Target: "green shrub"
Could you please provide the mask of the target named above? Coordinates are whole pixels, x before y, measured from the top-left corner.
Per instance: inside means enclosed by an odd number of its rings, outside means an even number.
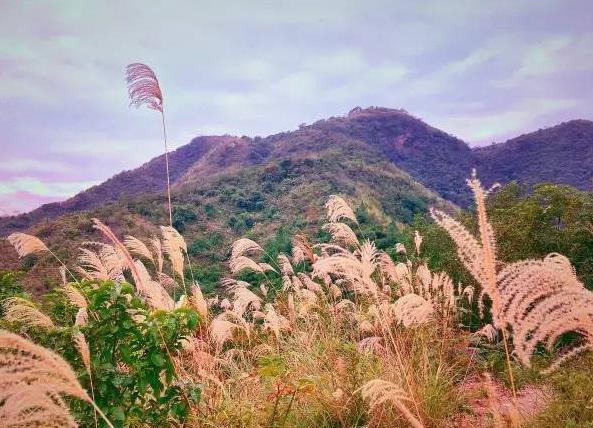
[[[191,397],[197,397],[198,385],[181,385],[175,378],[175,368],[171,356],[181,349],[181,340],[197,327],[198,316],[192,309],[182,308],[169,312],[148,310],[144,303],[136,296],[131,285],[124,283],[117,285],[106,281],[98,285],[84,284],[84,290],[89,300],[89,323],[81,329],[89,342],[95,399],[100,408],[104,409],[111,421],[118,426],[136,426],[142,424],[153,426],[166,426],[177,423],[182,424],[188,415]]]

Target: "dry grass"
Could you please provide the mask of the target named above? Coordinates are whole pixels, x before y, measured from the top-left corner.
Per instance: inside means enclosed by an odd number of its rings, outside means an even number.
[[[586,289],[578,279],[570,262],[566,257],[558,254],[551,254],[542,260],[528,260],[507,265],[496,260],[496,241],[492,227],[488,221],[485,205],[486,192],[475,175],[467,182],[475,194],[480,235],[479,243],[464,226],[449,216],[436,210],[432,210],[433,217],[438,224],[445,228],[457,245],[459,257],[481,286],[481,293],[479,297],[481,312],[483,312],[483,296],[487,294],[493,304],[491,309],[494,326],[502,331],[506,347],[506,332],[512,335],[515,353],[521,363],[530,367],[532,357],[538,344],[542,344],[551,351],[564,333],[575,332],[581,334],[582,340],[579,345],[565,350],[563,355],[544,371],[548,373],[570,358],[593,346],[593,293]]]
[[[39,426],[62,427],[77,427],[76,423],[70,414],[68,407],[62,396],[68,395],[93,404],[92,400],[79,383],[75,374],[67,363],[60,357],[47,349],[32,343],[15,334],[0,330],[0,404],[0,414],[3,426]]]
[[[459,392],[478,371],[470,345],[472,335],[460,327],[460,316],[474,297],[474,288],[455,284],[444,272],[431,272],[422,257],[422,236],[416,232],[413,252],[398,244],[397,251],[406,260],[398,263],[368,240],[360,240],[344,220],[357,223],[353,211],[340,197],[333,196],[327,204],[331,242],[314,245],[302,234],[293,239],[292,254],[281,254],[269,264],[259,258],[266,255],[259,243],[243,238],[233,244],[229,266],[233,276],[249,271],[253,284],[236,277],[221,280],[220,296],[206,299],[197,283],[190,284],[191,292],[174,301],[166,289],[178,289],[185,285],[183,270],[187,247],[181,235],[171,227],[162,227],[162,240],[154,237],[146,243],[128,235],[123,244],[107,226],[95,219],[95,226],[109,240],[109,244],[94,244],[99,250],[83,249],[78,269],[86,278],[121,280],[130,276],[137,292],[153,309],[169,311],[181,305],[190,305],[201,315],[200,327],[183,344],[183,352],[174,356],[177,376],[203,385],[202,401],[193,409],[189,425],[199,427],[364,426],[368,427],[401,426],[428,427],[448,426],[466,399]],[[486,214],[484,200],[486,194],[475,177],[468,181],[476,196],[480,236],[477,240],[463,225],[444,213],[433,211],[434,219],[451,234],[462,260],[481,286],[478,297],[481,307],[485,294],[492,302],[494,326],[487,326],[474,335],[496,341],[498,331],[511,333],[517,360],[528,366],[537,343],[552,347],[566,330],[582,333],[583,343],[560,358],[559,363],[590,345],[593,300],[578,280],[568,260],[559,255],[507,265],[496,260],[496,241]],[[52,320],[26,301],[7,301],[7,319],[50,328]],[[63,290],[79,311],[76,323],[82,325],[88,315],[85,297],[73,284],[63,284]],[[87,343],[81,334],[73,338],[87,370],[92,373]],[[34,239],[13,239],[19,253],[43,248]],[[71,423],[66,406],[53,395],[55,416]],[[88,395],[72,387],[71,373],[67,372],[71,390],[56,390],[89,401]],[[28,393],[50,407],[44,395],[24,387],[15,397]],[[490,389],[489,402],[498,401],[487,377],[485,386]]]

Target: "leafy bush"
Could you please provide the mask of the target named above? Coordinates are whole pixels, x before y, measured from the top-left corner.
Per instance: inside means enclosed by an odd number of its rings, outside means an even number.
[[[179,231],[180,233],[185,231],[185,228],[188,223],[195,221],[197,217],[194,211],[188,208],[184,207],[176,207],[173,211],[173,227]]]
[[[171,357],[181,350],[181,340],[196,328],[198,321],[197,314],[192,309],[184,308],[169,312],[159,311],[151,312],[135,294],[132,286],[126,283],[116,285],[110,282],[99,284],[86,283],[83,288],[89,301],[88,311],[90,315],[88,324],[81,328],[89,343],[93,381],[95,388],[95,401],[107,414],[114,424],[121,426],[133,426],[144,423],[153,426],[166,426],[173,420],[181,423],[187,418],[192,391],[197,385],[189,386],[180,384],[175,378],[175,364]]]

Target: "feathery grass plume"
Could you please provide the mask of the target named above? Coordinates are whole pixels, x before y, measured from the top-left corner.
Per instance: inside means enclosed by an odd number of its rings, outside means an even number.
[[[398,282],[399,276],[396,270],[396,266],[393,260],[388,254],[384,252],[380,252],[378,256],[378,263],[379,269],[383,278],[387,281]]]
[[[56,326],[50,318],[42,312],[29,300],[19,297],[12,297],[4,300],[2,303],[4,311],[4,317],[7,321],[20,323],[32,327],[39,327],[47,329],[54,329]]]
[[[504,322],[501,318],[501,299],[497,285],[496,256],[496,241],[493,229],[487,218],[485,199],[488,193],[484,190],[476,175],[476,171],[473,169],[472,176],[467,182],[474,195],[477,213],[480,239],[480,243],[459,223],[447,215],[439,211],[431,209],[431,214],[436,223],[445,229],[456,244],[458,255],[466,267],[478,282],[481,287],[478,303],[481,312],[483,312],[483,297],[486,293],[492,302],[492,316],[494,328],[501,328],[509,377],[514,398],[516,396],[516,392],[510,360],[510,354]]]
[[[312,277],[322,277],[329,275],[343,279],[349,287],[358,294],[371,296],[377,298],[381,292],[377,284],[373,281],[372,276],[378,266],[378,254],[375,247],[371,244],[365,242],[355,253],[345,252],[339,253],[335,255],[318,258],[313,267]]]
[[[303,283],[299,278],[299,277],[295,275],[291,276],[286,275],[283,279],[288,278],[290,278],[291,287],[288,287],[293,290],[298,290],[305,287]]]
[[[423,324],[433,319],[434,309],[430,302],[429,302],[419,295],[413,293],[409,293],[399,298],[392,306],[392,312],[393,316],[397,322],[402,324],[406,327]]]
[[[274,267],[267,263],[258,263],[259,267],[261,268],[263,272],[268,272],[270,271],[278,273]]]
[[[407,254],[407,251],[405,245],[401,243],[396,243],[395,246],[395,250],[396,254]]]
[[[323,293],[323,290],[321,286],[310,278],[307,274],[303,273],[298,273],[297,275],[300,281],[307,289],[316,293]]]
[[[153,237],[149,241],[154,252],[156,264],[155,265],[157,268],[160,274],[163,270],[163,262],[162,245],[160,239],[157,237]]]
[[[115,281],[122,282],[125,280],[123,273],[126,268],[126,255],[119,249],[111,245],[103,244],[99,251],[99,256],[107,269],[109,277]]]
[[[311,310],[319,307],[318,301],[319,301],[317,294],[305,288],[300,289],[295,291],[298,300],[299,306],[298,311],[298,315],[303,318],[308,316]]]
[[[553,347],[560,336],[571,331],[579,333],[583,338],[583,343],[570,350],[548,369],[547,373],[554,369],[567,359],[593,346],[593,293],[585,288],[578,279],[567,257],[553,253],[541,260],[528,260],[507,265],[499,274],[499,288],[502,302],[501,309],[501,319],[512,326],[512,332],[516,355],[523,364],[530,366],[530,360],[539,342],[543,343],[549,350]]]
[[[137,288],[143,288],[142,278],[132,257],[126,248],[123,244],[115,235],[111,230],[111,229],[96,218],[93,218],[93,227],[98,230],[102,232],[111,242],[117,251],[117,252],[124,260],[126,266],[130,271],[134,280],[134,282]]]
[[[495,327],[501,328],[500,311],[500,297],[497,289],[496,266],[496,243],[492,227],[488,221],[485,205],[485,198],[488,192],[483,189],[480,182],[477,178],[474,171],[471,179],[467,181],[474,194],[477,208],[480,242],[461,224],[443,212],[431,208],[431,214],[436,223],[445,229],[456,244],[459,258],[481,286],[480,294],[477,300],[483,312],[483,297],[486,293],[492,301],[492,314]]]
[[[327,211],[327,215],[328,221],[333,223],[339,221],[344,218],[352,221],[358,225],[358,222],[355,215],[353,211],[344,199],[339,196],[335,195],[331,195],[325,205]]]
[[[328,223],[323,226],[323,230],[325,230],[330,233],[333,241],[340,244],[350,246],[356,247],[360,244],[356,235],[349,226],[344,223],[335,222],[337,223]]]
[[[144,64],[140,63],[131,63],[126,68],[126,80],[128,85],[128,89],[130,101],[130,106],[134,106],[138,108],[144,105],[151,109],[161,112],[163,111],[163,97],[157,77],[151,68]]]
[[[142,241],[130,235],[126,235],[124,239],[124,244],[129,251],[137,256],[143,257],[148,260],[155,264],[152,252],[149,249]]]
[[[87,308],[79,308],[75,317],[75,323],[74,325],[79,327],[87,325],[88,321],[88,312]]]
[[[485,338],[488,342],[494,342],[496,339],[498,333],[496,329],[490,324],[487,324],[481,328],[472,335]]]
[[[263,251],[262,247],[257,243],[247,238],[241,238],[237,240],[232,244],[231,255],[231,259],[248,254],[253,254],[258,253]]]
[[[300,263],[303,263],[306,259],[305,254],[301,248],[297,246],[293,245],[291,253],[292,253],[292,263],[296,265]]]
[[[229,262],[229,266],[231,273],[236,274],[244,270],[250,270],[256,272],[263,273],[264,269],[256,262],[249,258],[245,256],[236,256],[238,257],[231,258]]]
[[[0,330],[0,404],[0,414],[10,416],[2,419],[3,426],[77,426],[73,418],[69,417],[69,410],[62,396],[67,395],[90,403],[104,419],[110,428],[114,428],[79,383],[74,372],[63,359],[51,351],[10,332]]]
[[[88,306],[87,301],[84,295],[76,288],[69,284],[64,284],[62,290],[67,297],[71,304],[79,308],[80,309],[84,308],[85,310]]]
[[[334,305],[334,309],[339,312],[350,311],[355,311],[356,309],[356,305],[351,301],[347,299],[342,299]]]
[[[283,275],[282,280],[282,291],[297,290],[299,285],[299,283],[291,280],[291,276],[287,275]]]
[[[70,428],[75,428],[79,426],[76,421],[70,413],[68,408],[61,397],[55,397],[43,391],[39,391],[35,387],[24,384],[16,391],[8,391],[6,396],[0,391],[0,400],[3,404],[0,408],[0,419],[3,427],[9,427],[13,428],[22,427]]]
[[[81,332],[77,332],[77,333],[73,335],[73,340],[75,347],[79,353],[89,376],[91,375],[91,369],[90,350],[87,342],[85,336]]]
[[[235,332],[244,332],[248,338],[250,335],[250,331],[249,324],[239,315],[233,312],[225,311],[214,318],[210,325],[210,336],[216,345],[220,348],[227,341],[232,339]]]
[[[475,290],[473,286],[470,285],[463,288],[462,295],[466,296],[467,299],[470,305],[473,303],[474,299]]]
[[[476,175],[476,171],[474,170],[471,177],[468,181],[469,187],[473,190],[476,206],[483,259],[482,264],[489,296],[492,301],[494,316],[495,320],[499,316],[500,310],[500,297],[497,289],[496,270],[496,241],[493,229],[488,220],[485,203],[485,199],[488,193],[483,188]]]
[[[290,329],[290,322],[284,316],[277,314],[273,306],[269,303],[265,305],[264,314],[264,318],[263,330],[265,331],[270,330],[278,340],[281,331],[285,331]]]
[[[93,402],[95,398],[91,368],[91,364],[90,349],[87,341],[83,333],[79,331],[73,335],[73,339],[74,345],[80,356],[89,377],[91,389],[92,396]],[[98,427],[97,418],[97,414],[95,409],[94,415],[95,419],[95,426]]]
[[[232,308],[232,305],[228,298],[225,298],[220,301],[219,307],[224,310],[227,310]]]
[[[392,403],[395,407],[405,418],[412,427],[417,428],[423,428],[424,426],[420,420],[413,414],[407,406],[412,400],[401,387],[391,382],[379,379],[375,379],[366,383],[360,388],[360,392],[364,400],[368,402],[371,411],[386,403]]]
[[[157,273],[158,277],[158,280],[159,284],[167,290],[174,290],[178,285],[178,283],[170,276],[165,273],[161,272]]]
[[[203,296],[201,289],[197,282],[192,285],[191,290],[191,295],[189,300],[191,304],[202,318],[205,319],[208,317],[208,306],[206,301]]]
[[[261,306],[261,298],[247,288],[243,286],[238,286],[233,288],[232,292],[234,296],[233,305],[233,311],[237,314],[241,316],[250,308],[254,310],[259,310]]]
[[[87,279],[94,280],[106,281],[110,279],[109,271],[98,254],[93,251],[86,248],[80,248],[81,254],[77,257],[78,267],[78,272],[82,274]]]
[[[450,310],[456,311],[456,304],[455,287],[452,281],[446,273],[442,272],[432,273],[425,264],[421,264],[416,270],[416,282],[415,287],[418,294],[430,302],[436,308],[440,308],[443,314]]]
[[[123,272],[126,267],[126,258],[124,254],[114,246],[98,242],[87,242],[82,245],[89,245],[96,246],[100,249],[96,252],[84,248],[80,248],[81,254],[78,258],[78,270],[86,279],[103,280],[113,280],[117,282],[122,282],[125,280]]]
[[[480,293],[478,297],[479,302],[482,302],[483,295],[491,291],[489,282],[485,270],[485,256],[481,246],[478,242],[465,227],[448,215],[438,210],[431,209],[431,215],[435,222],[446,230],[457,246],[457,253],[466,268],[478,282],[481,287]]]
[[[148,305],[156,309],[170,311],[175,308],[175,302],[159,282],[153,281],[145,266],[139,259],[135,261],[136,270],[141,278],[140,285],[136,285],[137,292],[145,298]]]
[[[46,252],[50,252],[49,248],[38,238],[34,236],[23,233],[15,232],[8,236],[7,239],[13,246],[21,258],[28,255],[41,253]]]
[[[294,270],[291,263],[290,262],[289,258],[285,255],[280,253],[277,257],[278,264],[283,275],[294,275]]]
[[[416,253],[416,255],[420,255],[421,247],[423,240],[423,238],[417,230],[415,230],[414,233],[414,241]]]
[[[330,293],[333,299],[339,299],[342,295],[342,291],[337,285],[333,284],[331,284],[329,288]]]
[[[292,240],[292,247],[293,263],[296,264],[304,262],[305,260],[309,260],[310,263],[314,263],[315,259],[315,255],[313,251],[313,247],[306,236],[301,234],[295,234]]]
[[[170,260],[173,271],[181,278],[183,283],[185,284],[184,277],[184,262],[183,251],[187,252],[187,246],[183,238],[179,233],[179,232],[172,227],[168,226],[161,226],[161,230],[163,238],[162,243],[163,250]]]
[[[140,63],[131,63],[126,68],[126,79],[130,101],[130,106],[134,106],[138,108],[144,105],[153,110],[160,112],[162,121],[163,137],[164,142],[167,188],[169,219],[169,223],[172,227],[172,209],[171,198],[168,148],[166,127],[164,111],[163,96],[159,82],[153,70],[147,65]]]
[[[458,246],[458,254],[468,269],[479,282],[482,287],[482,294],[487,293],[492,301],[493,325],[502,330],[509,365],[508,348],[506,338],[506,327],[511,324],[516,354],[522,363],[529,366],[531,357],[539,343],[543,343],[549,350],[561,335],[570,331],[580,333],[583,337],[584,343],[565,354],[571,356],[593,345],[593,293],[585,289],[582,283],[578,280],[570,263],[565,257],[557,254],[551,254],[542,260],[528,260],[507,265],[497,273],[496,268],[496,242],[492,227],[488,221],[485,205],[486,192],[474,172],[468,183],[475,195],[481,243],[477,242],[462,225],[443,213],[433,210],[433,217],[437,223],[446,229]],[[549,369],[557,367],[554,363]],[[566,359],[561,357],[560,362]]]
[[[365,240],[361,246],[355,251],[354,255],[358,256],[365,274],[370,277],[374,273],[378,266],[378,259],[379,253],[376,248],[375,244],[369,240]]]
[[[385,348],[383,344],[383,338],[379,336],[370,336],[365,338],[364,338],[357,343],[356,348],[358,352],[363,354],[365,353],[369,353],[377,355],[384,355],[385,351]]]

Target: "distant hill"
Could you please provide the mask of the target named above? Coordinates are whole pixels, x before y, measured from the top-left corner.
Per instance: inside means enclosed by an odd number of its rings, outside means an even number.
[[[529,183],[550,182],[568,184],[582,190],[593,190],[593,122],[585,120],[573,120],[556,126],[520,136],[503,143],[474,149],[473,152],[480,175],[486,182],[500,182],[519,181]]]

